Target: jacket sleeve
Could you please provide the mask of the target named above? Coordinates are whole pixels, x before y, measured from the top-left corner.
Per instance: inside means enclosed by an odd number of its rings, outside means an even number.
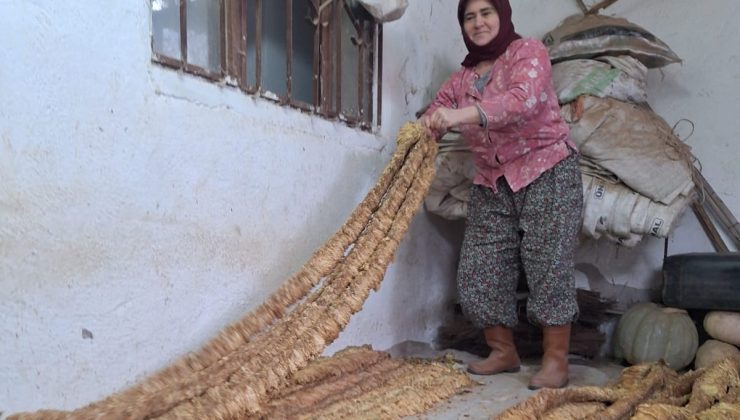
[[[429,116],[440,107],[449,108],[457,108],[457,102],[454,88],[456,81],[459,81],[460,75],[460,71],[459,71],[452,74],[442,85],[426,111],[424,112],[424,116]],[[434,130],[435,137],[438,141],[446,132],[442,130]]]
[[[479,105],[487,117],[487,129],[494,130],[532,118],[540,112],[541,106],[548,101],[547,94],[548,88],[551,83],[551,65],[546,47],[537,40],[528,40],[511,53],[510,76],[506,83],[505,90],[491,95],[485,95]]]

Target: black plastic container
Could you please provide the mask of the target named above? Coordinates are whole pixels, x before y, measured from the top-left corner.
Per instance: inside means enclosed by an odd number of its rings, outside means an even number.
[[[665,305],[679,308],[740,311],[740,253],[698,253],[673,255],[665,258],[663,266],[663,273],[664,281],[662,293],[663,301]]]

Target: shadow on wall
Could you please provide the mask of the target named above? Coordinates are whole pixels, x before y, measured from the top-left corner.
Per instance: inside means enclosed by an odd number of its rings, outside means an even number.
[[[294,228],[286,242],[290,244],[275,260],[271,261],[272,266],[267,268],[273,287],[273,292],[303,266],[310,258],[314,251],[321,247],[346,221],[355,208],[370,190],[375,183],[383,166],[380,153],[378,151],[377,158],[366,154],[350,153],[340,162],[332,161],[332,165],[341,163],[341,169],[337,171],[332,181],[315,177],[300,177],[302,182],[318,184],[331,184],[324,188],[320,188],[323,193],[321,198],[311,198],[312,206],[308,207],[302,194],[319,189],[307,186],[292,196],[272,197],[285,203],[286,206],[302,206],[306,212],[303,224],[293,223]],[[237,307],[227,317],[231,320],[236,320],[245,315],[243,307]]]
[[[429,84],[425,86],[421,93],[422,106],[425,106],[432,101],[443,83],[449,78],[451,74],[460,68],[457,66],[451,65],[450,60],[448,55],[445,56],[436,54],[431,58],[431,79]],[[460,61],[464,58],[461,54]],[[411,110],[415,112],[419,110]]]
[[[588,283],[589,290],[597,292],[604,298],[616,301],[616,310],[623,311],[630,307],[633,303],[649,301],[656,301],[660,299],[660,289],[640,289],[623,285],[614,284],[607,279],[596,265],[588,263],[578,263],[575,265],[576,275],[580,273],[584,275]]]
[[[427,212],[422,208],[414,219],[396,258],[394,289],[392,294],[393,300],[389,304],[389,309],[392,313],[390,319],[402,319],[411,317],[415,325],[423,326],[425,334],[431,334],[427,341],[436,340],[437,329],[452,317],[457,294],[456,289],[456,274],[464,227],[464,221],[450,221]],[[393,339],[394,344],[406,339],[409,335],[407,331],[395,331]]]

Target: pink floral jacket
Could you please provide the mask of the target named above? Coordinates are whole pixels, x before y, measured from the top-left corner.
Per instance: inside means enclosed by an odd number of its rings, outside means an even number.
[[[496,60],[482,94],[475,88],[475,80],[479,77],[473,69],[464,67],[452,74],[442,86],[426,113],[430,116],[438,107],[459,108],[475,105],[486,116],[486,125],[468,124],[459,127],[472,150],[477,173],[473,182],[496,190],[495,183],[503,175],[514,193],[525,187],[570,154],[575,145],[569,140],[569,128],[560,116],[557,96],[552,85],[551,68],[547,49],[540,41],[531,38],[514,40],[503,55]]]

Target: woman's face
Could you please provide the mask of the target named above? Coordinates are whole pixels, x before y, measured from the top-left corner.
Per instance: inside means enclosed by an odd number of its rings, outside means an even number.
[[[463,17],[463,28],[465,33],[472,42],[478,46],[483,46],[488,44],[498,35],[500,24],[498,13],[490,2],[486,0],[472,0],[467,3]]]

